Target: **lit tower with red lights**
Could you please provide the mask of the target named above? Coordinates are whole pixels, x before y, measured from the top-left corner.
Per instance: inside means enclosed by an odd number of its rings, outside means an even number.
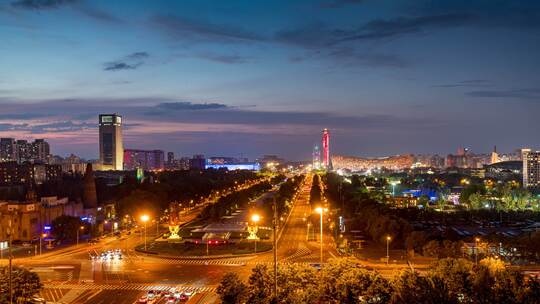
[[[325,169],[331,169],[330,150],[329,151],[330,139],[330,135],[329,130],[325,128],[322,132],[322,146],[323,162],[322,164]]]

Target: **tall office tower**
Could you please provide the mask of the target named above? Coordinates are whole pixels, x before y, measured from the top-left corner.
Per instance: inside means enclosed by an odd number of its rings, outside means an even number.
[[[522,154],[523,174],[523,187],[527,188],[530,187],[536,187],[540,186],[540,151],[531,151],[531,149],[522,149]]]
[[[34,162],[42,163],[46,163],[48,161],[48,157],[50,154],[50,147],[48,142],[47,142],[43,139],[35,139],[33,143],[32,141],[31,147],[32,151],[31,152],[31,157]]]
[[[17,161],[17,148],[15,139],[11,138],[1,138],[0,141],[0,162],[13,161]]]
[[[330,142],[330,137],[329,130],[325,128],[324,130],[323,128],[322,141],[322,149],[323,157],[322,164],[325,169],[331,169],[330,151],[329,148]]]
[[[313,152],[312,168],[315,169],[320,169],[320,164],[321,160],[320,149],[318,145],[314,145]]]
[[[122,117],[117,114],[101,114],[99,117],[99,137],[100,159],[103,170],[123,170],[123,158],[124,154],[122,134]]]
[[[499,162],[499,158],[496,148],[496,146],[494,146],[494,149],[492,153],[491,154],[491,164],[497,163]]]
[[[172,166],[172,165],[174,162],[174,152],[168,152],[167,155],[167,162],[168,166]]]
[[[32,145],[30,142],[29,144],[27,140],[18,140],[16,141],[17,149],[17,161],[20,163],[28,162],[32,160]]]

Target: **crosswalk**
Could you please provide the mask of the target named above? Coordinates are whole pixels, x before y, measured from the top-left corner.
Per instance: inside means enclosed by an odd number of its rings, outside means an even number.
[[[58,289],[81,290],[128,290],[147,291],[151,290],[160,291],[168,291],[174,288],[180,292],[215,292],[216,287],[212,286],[199,286],[171,284],[163,284],[155,285],[157,284],[133,283],[110,284],[90,283],[83,284],[61,284],[60,286],[57,284],[44,284],[44,289]]]

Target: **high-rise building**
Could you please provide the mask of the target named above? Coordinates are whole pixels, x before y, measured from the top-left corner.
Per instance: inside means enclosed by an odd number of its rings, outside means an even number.
[[[134,170],[138,168],[145,170],[159,170],[164,168],[164,151],[160,150],[145,150],[126,149],[124,152],[124,170]]]
[[[329,148],[330,142],[330,135],[329,130],[325,128],[322,132],[322,149],[323,157],[322,164],[325,169],[331,169],[330,150],[330,146]]]
[[[0,162],[13,161],[17,161],[17,147],[16,142],[14,138],[1,138],[0,141]]]
[[[168,152],[167,155],[167,162],[168,166],[172,166],[174,162],[174,152]]]
[[[99,137],[100,159],[102,170],[123,170],[123,160],[124,154],[122,132],[122,117],[117,114],[101,114],[99,117]]]
[[[26,140],[18,140],[16,141],[18,162],[21,163],[28,162],[32,160],[32,145]]]
[[[47,142],[43,139],[35,139],[31,146],[31,158],[33,162],[46,163],[47,163],[49,155],[50,155],[50,147],[48,142]]]
[[[499,162],[499,156],[497,152],[496,146],[494,146],[494,149],[492,153],[491,154],[491,164],[493,164]]]
[[[522,153],[523,177],[523,187],[527,188],[532,187],[536,187],[540,186],[540,151],[533,151],[530,149],[521,149]]]
[[[84,181],[83,188],[83,203],[85,208],[97,208],[97,195],[96,188],[95,179],[91,163],[88,163],[86,167],[84,178],[83,183]]]
[[[312,168],[315,169],[320,169],[321,161],[321,154],[320,149],[318,145],[314,145],[312,158]]]

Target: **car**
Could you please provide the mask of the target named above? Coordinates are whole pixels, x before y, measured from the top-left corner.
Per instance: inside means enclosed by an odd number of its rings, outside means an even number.
[[[141,304],[145,304],[148,303],[148,298],[145,296],[141,296],[143,297],[140,297],[137,303]]]

